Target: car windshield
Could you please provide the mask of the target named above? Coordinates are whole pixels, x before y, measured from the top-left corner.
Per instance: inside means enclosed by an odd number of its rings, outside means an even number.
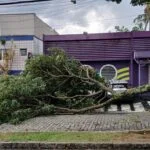
[[[113,85],[113,88],[125,88],[125,86],[121,84],[122,85]]]

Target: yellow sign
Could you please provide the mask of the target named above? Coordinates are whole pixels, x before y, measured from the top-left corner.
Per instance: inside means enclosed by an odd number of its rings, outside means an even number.
[[[127,81],[131,79],[130,78],[129,67],[124,67],[126,68],[122,68],[118,70],[117,71],[117,80],[123,80]]]

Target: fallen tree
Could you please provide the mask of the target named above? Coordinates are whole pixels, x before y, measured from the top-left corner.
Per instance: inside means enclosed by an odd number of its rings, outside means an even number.
[[[47,92],[45,95],[50,101],[51,104],[53,104],[56,111],[74,113],[83,113],[87,111],[97,109],[105,106],[115,101],[119,101],[125,99],[133,99],[140,93],[148,92],[150,90],[150,86],[148,85],[137,88],[130,89],[120,94],[115,93],[105,82],[94,69],[83,65],[78,61],[74,59],[70,59],[64,52],[64,51],[60,49],[55,48],[51,50],[51,56],[40,56],[31,60],[27,64],[25,74],[30,74],[33,78],[37,77],[41,77],[46,84]],[[113,96],[109,99],[107,94],[109,91]]]
[[[120,94],[115,93],[112,89],[108,87],[103,78],[101,78],[93,68],[87,66],[83,66],[80,62],[74,59],[70,59],[62,50],[55,48],[51,50],[51,56],[38,56],[29,60],[26,65],[23,75],[17,76],[5,76],[0,78],[0,85],[1,83],[0,92],[0,119],[1,123],[6,122],[17,123],[26,119],[37,116],[42,115],[48,115],[58,113],[73,113],[71,114],[83,113],[107,106],[113,102],[120,101],[124,99],[134,99],[138,94],[150,91],[150,85],[143,86],[139,88],[130,89]],[[109,91],[112,95],[110,99],[107,94]]]

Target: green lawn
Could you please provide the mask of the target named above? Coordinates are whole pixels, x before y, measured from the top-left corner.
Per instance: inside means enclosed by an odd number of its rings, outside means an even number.
[[[144,142],[150,142],[150,131],[145,132],[141,131],[143,132],[123,132],[125,133],[117,132],[95,132],[35,132],[9,133],[0,133],[0,141],[9,142],[30,142],[34,141],[47,142],[85,142],[112,142],[117,141],[122,142],[120,141],[127,142],[139,142],[137,141]]]
[[[38,141],[55,142],[109,142],[113,140],[117,137],[121,137],[123,135],[120,133],[108,133],[84,132],[43,132],[33,133],[29,132],[31,133],[0,133],[0,141],[4,141],[7,142],[9,141],[14,142],[18,141],[22,142],[31,141]]]

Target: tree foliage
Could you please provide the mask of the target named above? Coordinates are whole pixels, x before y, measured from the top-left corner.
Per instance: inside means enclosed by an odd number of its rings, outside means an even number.
[[[23,74],[19,76],[0,76],[0,115],[0,123],[9,122],[14,123],[18,123],[26,119],[41,115],[48,115],[60,113],[70,113],[74,114],[78,113],[82,113],[106,106],[115,101],[119,101],[123,99],[133,99],[138,93],[142,92],[150,91],[150,85],[139,88],[131,89],[123,93],[118,94],[108,87],[103,78],[101,78],[93,68],[86,66],[82,65],[79,61],[70,58],[60,49],[55,48],[50,51],[50,56],[38,56],[29,60],[26,65],[26,68]],[[112,93],[112,97],[110,99],[107,95],[108,92]]]
[[[134,25],[131,30],[132,31],[147,31],[147,27],[150,32],[150,4],[146,4],[145,11],[144,9],[144,14],[141,14],[136,17],[133,21]],[[115,30],[118,32],[128,32],[131,31],[127,28],[123,26],[122,27],[118,26],[115,26]],[[149,29],[148,27],[149,24]]]
[[[120,27],[121,26],[115,26],[115,30],[118,32],[129,32],[129,29],[124,26]]]
[[[133,26],[131,30],[124,26],[115,26],[115,31],[118,32],[128,32],[135,31],[133,32],[138,31],[145,31],[143,24],[144,23],[138,22],[134,25],[136,26]]]
[[[105,86],[104,80],[98,76],[97,72],[93,69],[82,66],[80,62],[76,60],[69,58],[63,51],[58,49],[51,50],[51,56],[38,56],[32,59],[27,62],[26,68],[23,74],[19,76],[0,76],[0,82],[1,86],[0,87],[0,123],[6,122],[17,123],[26,119],[40,115],[44,115],[56,113],[63,112],[67,110],[79,109],[95,105],[101,100],[106,97]]]
[[[144,11],[144,14],[141,14],[137,16],[134,20],[134,23],[141,26],[145,32],[147,29],[147,27],[150,32],[150,4],[147,4]]]
[[[16,123],[32,116],[34,116],[36,115],[36,111],[38,110],[40,106],[45,106],[39,101],[37,101],[36,96],[40,95],[41,94],[45,91],[45,84],[42,80],[41,78],[34,78],[34,79],[29,76],[24,77],[22,76],[1,76],[0,79],[0,115],[0,122],[7,122],[7,121],[11,122]]]
[[[142,5],[147,4],[145,3],[150,3],[150,0],[131,0],[131,2],[130,2],[133,6]],[[122,2],[124,0],[107,0],[105,1],[110,1],[118,3],[118,4]]]
[[[61,99],[65,105],[70,108],[80,107],[81,102],[77,102],[81,100],[83,101],[88,99],[89,97],[89,101],[93,98],[97,96],[94,100],[98,100],[98,95],[100,94],[104,94],[104,89],[100,89],[102,88],[95,82],[89,80],[89,78],[93,79],[98,82],[105,84],[103,79],[99,76],[95,70],[82,65],[80,62],[74,59],[70,59],[62,50],[56,49],[55,48],[51,50],[51,56],[39,56],[29,61],[28,62],[26,66],[25,74],[30,74],[33,78],[37,77],[41,77],[46,84],[46,92],[48,97],[52,99],[53,103],[57,102],[57,105]],[[94,92],[102,91],[98,94],[93,94],[93,96],[89,94],[89,91]],[[62,104],[60,101],[60,105]]]

